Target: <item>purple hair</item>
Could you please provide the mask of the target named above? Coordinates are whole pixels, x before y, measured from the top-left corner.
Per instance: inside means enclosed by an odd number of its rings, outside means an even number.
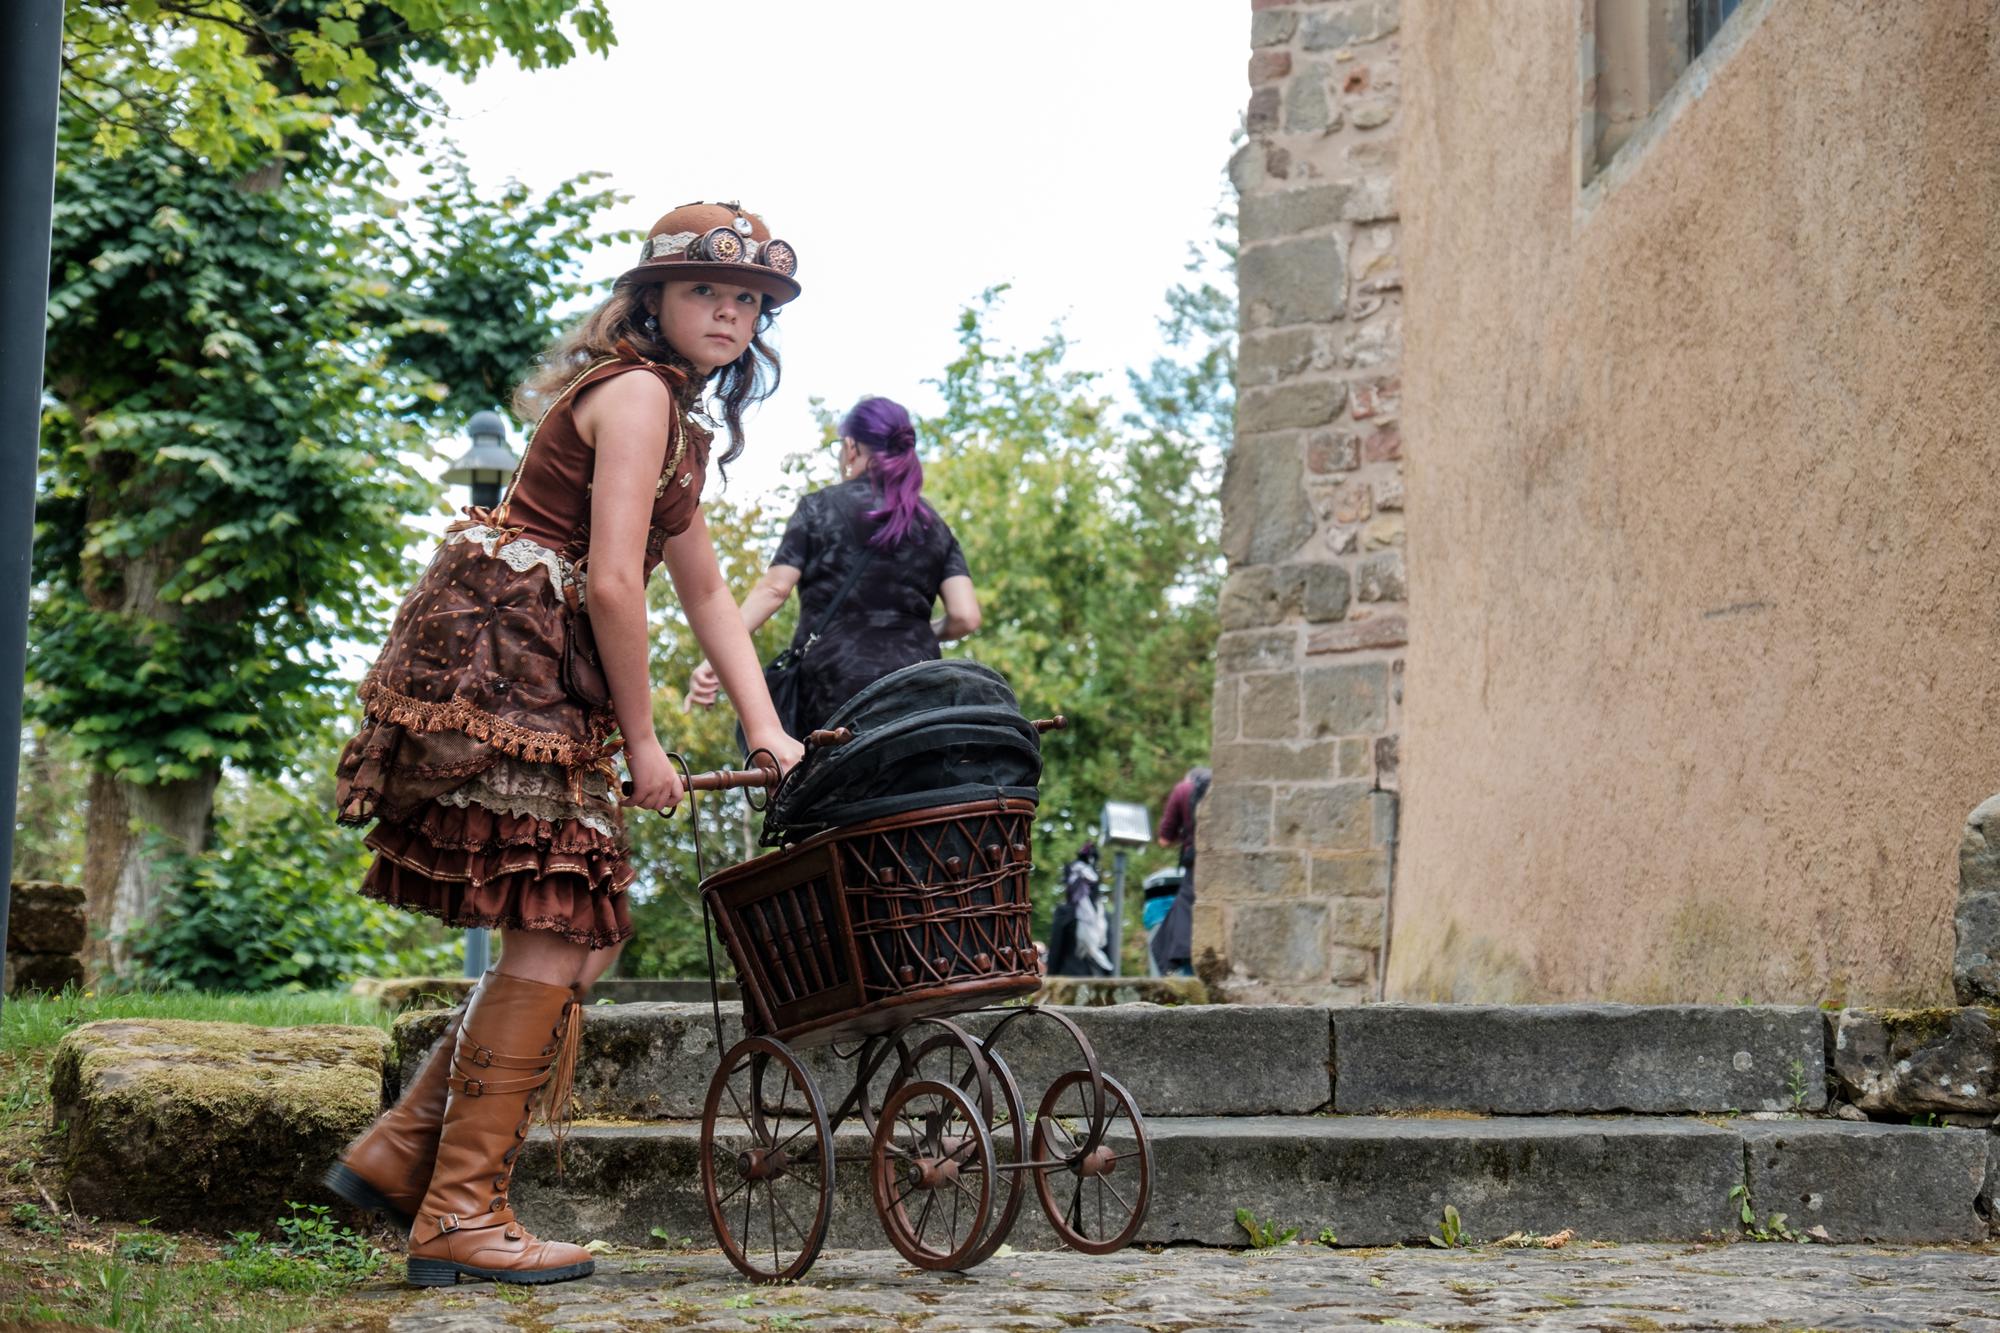
[[[915,453],[916,435],[906,408],[884,397],[863,397],[840,423],[839,435],[853,440],[868,449],[868,473],[883,504],[866,515],[878,521],[877,531],[869,538],[869,544],[886,550],[900,545],[916,528],[928,526],[929,519],[921,502],[923,468]]]

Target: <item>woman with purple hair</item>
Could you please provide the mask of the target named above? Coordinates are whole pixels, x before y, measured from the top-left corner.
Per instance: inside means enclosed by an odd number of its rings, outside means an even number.
[[[792,647],[799,655],[799,705],[790,733],[801,736],[816,728],[856,691],[898,669],[940,657],[939,643],[967,636],[981,624],[977,598],[962,552],[947,523],[921,498],[923,472],[908,411],[887,397],[865,397],[843,418],[839,430],[841,483],[803,496],[768,569],[740,606],[744,624],[753,633],[798,589],[802,605]],[[687,699],[705,707],[714,704],[720,687],[717,673],[705,660],[692,675]],[[944,614],[933,619],[933,604],[941,599]]]

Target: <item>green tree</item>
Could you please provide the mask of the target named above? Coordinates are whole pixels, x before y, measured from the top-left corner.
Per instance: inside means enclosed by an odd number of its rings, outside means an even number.
[[[166,864],[139,835],[149,826],[181,853],[202,849],[223,764],[266,775],[332,715],[337,689],[331,643],[374,636],[387,591],[404,583],[410,517],[437,500],[413,469],[440,414],[490,405],[552,329],[546,312],[579,294],[571,276],[592,218],[612,197],[583,177],[538,200],[516,187],[482,200],[449,152],[420,170],[413,197],[400,197],[381,156],[382,137],[420,127],[426,115],[417,61],[470,73],[504,52],[529,64],[564,60],[574,48],[557,21],[567,14],[593,50],[609,41],[598,0],[269,0],[73,3],[66,38],[38,524],[30,704],[39,723],[62,734],[92,768],[83,878],[95,924],[109,933],[114,966],[125,961],[121,937],[153,914]]]

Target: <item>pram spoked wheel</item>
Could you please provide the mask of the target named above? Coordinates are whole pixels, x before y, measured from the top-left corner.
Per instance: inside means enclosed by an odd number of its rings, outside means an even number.
[[[833,1202],[834,1148],[827,1113],[810,1075],[788,1047],[770,1038],[750,1037],[731,1047],[710,1083],[701,1125],[701,1173],[708,1209],[720,1245],[737,1270],[756,1280],[780,1281],[796,1278],[809,1269],[825,1243]]]
[[[985,1233],[955,1267],[965,1269],[985,1261],[1006,1240],[1025,1198],[1026,1184],[1022,1177],[1028,1161],[1027,1118],[1019,1087],[1005,1061],[995,1052],[982,1046],[953,1024],[932,1020],[947,1030],[925,1040],[905,1060],[891,1086],[891,1092],[918,1077],[952,1085],[975,1099],[993,1142],[999,1195]]]
[[[907,1083],[890,1094],[878,1119],[871,1156],[870,1173],[875,1207],[890,1241],[911,1263],[932,1270],[963,1269],[979,1261],[995,1194],[993,1142],[972,1098],[951,1084],[925,1079]]]
[[[1084,1254],[1107,1255],[1127,1245],[1143,1221],[1150,1198],[1150,1150],[1141,1115],[1127,1090],[1108,1074],[1100,1074],[1103,1093],[1101,1119],[1089,1070],[1074,1070],[1059,1077],[1043,1096],[1034,1124],[1031,1167],[1037,1196],[1049,1221],[1066,1245]]]

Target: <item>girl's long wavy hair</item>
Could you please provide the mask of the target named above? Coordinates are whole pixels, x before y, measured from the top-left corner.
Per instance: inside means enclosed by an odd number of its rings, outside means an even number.
[[[723,467],[739,458],[745,446],[743,411],[773,394],[781,379],[780,357],[764,339],[776,316],[768,303],[760,312],[750,344],[739,358],[705,379],[662,336],[646,332],[647,311],[641,284],[624,283],[605,301],[560,335],[542,354],[511,397],[514,415],[531,431],[571,380],[595,361],[621,355],[621,345],[681,373],[676,389],[676,408],[690,411],[705,388],[712,396],[730,436],[730,447],[716,462]]]
[[[916,435],[908,412],[902,405],[883,397],[863,397],[845,416],[838,427],[841,437],[854,440],[868,451],[868,474],[883,504],[866,515],[877,522],[877,529],[868,539],[871,546],[892,550],[920,528],[928,528],[929,517],[921,497],[923,470],[915,451]]]

